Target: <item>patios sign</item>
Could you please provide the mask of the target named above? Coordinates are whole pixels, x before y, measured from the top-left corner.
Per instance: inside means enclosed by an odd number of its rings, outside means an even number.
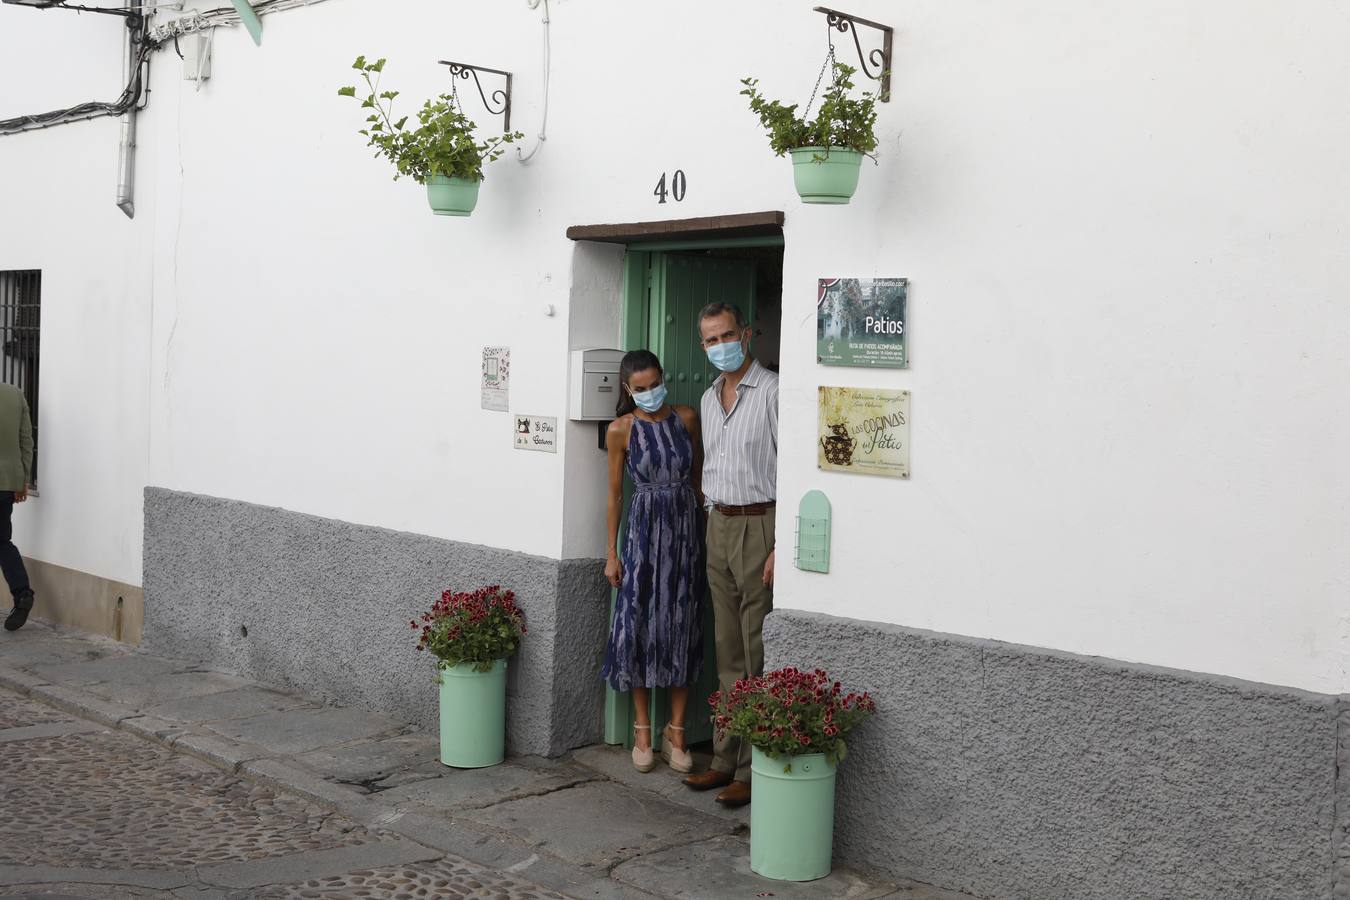
[[[823,278],[818,280],[818,362],[825,365],[908,368],[906,324],[907,296],[907,278]]]

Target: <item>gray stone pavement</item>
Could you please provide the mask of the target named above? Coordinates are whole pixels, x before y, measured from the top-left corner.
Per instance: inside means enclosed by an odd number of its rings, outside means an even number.
[[[252,683],[187,662],[142,655],[125,645],[31,623],[19,632],[0,634],[0,864],[0,896],[135,898],[447,897],[500,898],[788,898],[959,900],[965,896],[843,869],[816,883],[793,884],[762,879],[748,871],[748,809],[724,811],[707,796],[688,792],[664,766],[647,775],[635,772],[622,749],[590,746],[559,760],[517,757],[490,769],[458,770],[439,765],[435,739],[406,724]]]

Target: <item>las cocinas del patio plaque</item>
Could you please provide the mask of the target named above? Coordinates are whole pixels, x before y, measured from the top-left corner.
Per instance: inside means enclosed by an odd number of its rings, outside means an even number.
[[[817,450],[819,467],[824,470],[909,478],[910,392],[876,388],[821,387],[819,389],[819,417]]]

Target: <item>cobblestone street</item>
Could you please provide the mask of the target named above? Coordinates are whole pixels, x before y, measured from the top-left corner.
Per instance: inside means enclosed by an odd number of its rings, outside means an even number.
[[[108,898],[232,897],[346,897],[557,898],[562,896],[514,877],[450,858],[404,839],[381,836],[321,808],[130,735],[70,716],[0,687],[0,742],[6,760],[0,797],[0,896],[55,895]]]
[[[454,769],[438,762],[438,742],[410,723],[215,671],[196,663],[135,652],[127,645],[30,623],[19,634],[0,634],[0,749],[6,761],[0,780],[0,897],[197,898],[574,898],[578,900],[734,900],[770,896],[783,900],[961,900],[964,896],[912,883],[900,884],[840,865],[820,881],[796,883],[766,880],[749,871],[748,808],[726,810],[684,787],[671,769],[638,774],[623,748],[591,745],[554,759],[518,755],[483,769]]]

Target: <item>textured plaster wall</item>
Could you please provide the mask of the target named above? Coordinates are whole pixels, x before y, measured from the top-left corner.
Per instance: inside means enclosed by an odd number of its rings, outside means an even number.
[[[437,695],[431,658],[414,651],[415,639],[408,624],[449,586],[466,589],[496,582],[515,590],[527,617],[528,633],[508,672],[508,748],[515,754],[555,755],[601,737],[603,693],[599,674],[608,596],[596,561],[557,561],[481,546],[335,521],[278,509],[150,487],[145,498],[146,622],[143,646],[151,652],[198,658],[251,678],[296,687],[336,701],[375,710],[434,729],[437,723]]]
[[[999,900],[1327,900],[1350,895],[1345,839],[1347,820],[1346,736],[1350,719],[1338,697],[809,613],[778,610],[769,617],[764,634],[770,665],[822,666],[849,687],[871,689],[880,711],[852,740],[840,772],[836,805],[836,858],[885,868],[896,875]]]
[[[557,564],[557,609],[553,637],[552,744],[555,751],[598,742],[603,734],[604,694],[599,675],[608,631],[611,588],[603,576],[603,559],[572,559]]]
[[[1336,761],[1337,790],[1335,803],[1336,813],[1336,831],[1334,836],[1336,859],[1335,900],[1347,900],[1350,896],[1350,695],[1343,695],[1338,723],[1337,755]]]

